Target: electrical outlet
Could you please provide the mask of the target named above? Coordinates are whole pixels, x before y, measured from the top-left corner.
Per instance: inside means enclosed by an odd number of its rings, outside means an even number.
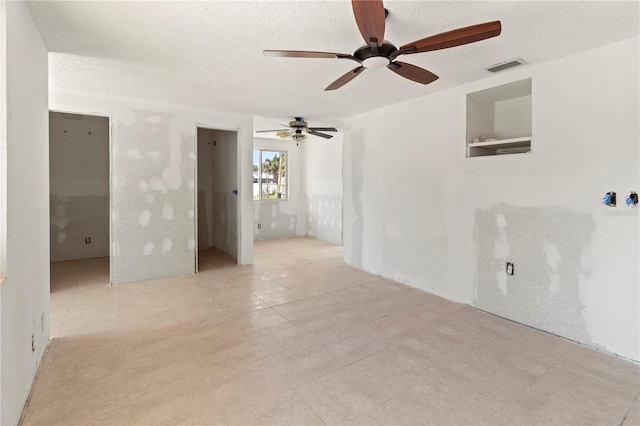
[[[507,275],[514,275],[514,264],[509,262],[507,262],[506,265],[506,271]]]
[[[32,334],[31,343],[32,348],[32,352],[35,352],[35,341],[34,334]]]
[[[261,229],[261,223],[258,223],[257,226],[258,229]]]
[[[91,237],[85,237],[85,244],[91,244]]]

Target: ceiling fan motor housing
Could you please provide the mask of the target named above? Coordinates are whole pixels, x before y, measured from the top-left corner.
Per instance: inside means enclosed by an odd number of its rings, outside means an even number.
[[[392,56],[398,49],[392,44],[386,41],[380,46],[373,46],[367,45],[360,48],[354,52],[353,57],[356,61],[360,62],[365,68],[378,68],[386,66],[396,57]]]
[[[304,121],[304,118],[300,117],[295,117],[294,121],[289,122],[289,127],[296,129],[303,129],[307,128],[307,122]]]

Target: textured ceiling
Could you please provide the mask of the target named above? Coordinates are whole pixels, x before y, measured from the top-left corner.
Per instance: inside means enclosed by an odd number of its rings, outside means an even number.
[[[323,92],[326,86],[356,65],[353,61],[330,59],[267,58],[261,54],[264,49],[317,50],[350,54],[363,44],[348,1],[90,2],[28,2],[29,8],[50,52],[50,83],[53,88],[108,96],[132,98],[276,118],[303,116],[314,126],[323,126],[352,115],[488,77],[487,66],[520,56],[532,65],[636,36],[639,31],[639,2],[633,2],[446,1],[388,1],[384,3],[390,13],[386,23],[385,38],[397,46],[437,33],[493,20],[502,20],[502,35],[482,42],[440,51],[404,56],[401,60],[426,68],[441,78],[427,87],[407,80],[386,69],[368,70],[346,86],[333,92]]]

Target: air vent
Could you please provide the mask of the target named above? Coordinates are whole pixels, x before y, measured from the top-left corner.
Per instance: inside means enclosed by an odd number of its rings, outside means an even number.
[[[83,116],[78,114],[62,113],[62,117],[66,119],[77,120],[82,120],[83,118]]]
[[[528,63],[521,59],[521,58],[517,58],[508,61],[496,64],[486,69],[489,71],[494,73],[498,72],[514,67]]]

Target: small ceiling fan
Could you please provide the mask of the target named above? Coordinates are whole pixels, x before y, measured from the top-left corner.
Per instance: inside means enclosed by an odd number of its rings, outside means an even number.
[[[330,58],[347,59],[359,62],[359,66],[346,73],[328,86],[325,91],[338,89],[362,73],[365,69],[386,67],[397,74],[410,80],[423,84],[428,84],[440,78],[427,70],[395,59],[401,55],[420,53],[449,48],[467,44],[498,36],[501,32],[501,21],[494,21],[458,29],[424,38],[404,45],[398,48],[384,39],[385,27],[385,19],[388,13],[383,4],[382,0],[352,0],[352,6],[356,22],[366,44],[351,55],[347,54],[326,52],[282,50],[264,50],[263,55],[271,57],[313,58]]]
[[[283,138],[290,138],[296,141],[301,141],[306,139],[308,134],[321,137],[326,139],[330,139],[334,136],[320,132],[323,131],[335,132],[338,130],[333,127],[308,127],[308,124],[303,117],[294,117],[294,121],[289,122],[289,125],[282,125],[286,129],[266,130],[256,131],[256,133],[276,132],[276,135]]]

